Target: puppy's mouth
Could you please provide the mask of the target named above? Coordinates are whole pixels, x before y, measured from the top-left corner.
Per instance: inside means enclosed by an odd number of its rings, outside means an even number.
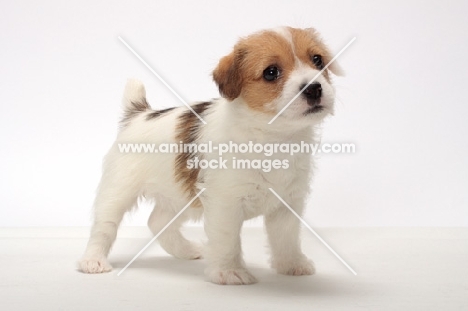
[[[307,102],[309,106],[309,108],[302,114],[305,116],[322,112],[325,108],[322,104],[321,106],[321,100],[319,99],[317,100],[312,100],[314,101],[308,100]]]

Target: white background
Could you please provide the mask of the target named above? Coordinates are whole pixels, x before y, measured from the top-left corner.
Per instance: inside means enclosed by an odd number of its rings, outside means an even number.
[[[466,30],[468,5],[466,1],[302,1],[115,1],[105,4],[101,1],[2,1],[0,5],[0,141],[1,145],[0,226],[85,226],[90,224],[91,206],[100,173],[101,160],[116,135],[123,88],[127,77],[138,77],[146,83],[149,102],[157,109],[182,104],[116,39],[121,34],[177,92],[188,101],[209,99],[219,95],[210,75],[219,58],[228,52],[238,37],[260,29],[283,25],[317,28],[334,52],[338,52],[353,36],[358,39],[339,59],[348,76],[336,80],[339,101],[336,116],[326,122],[323,133],[323,142],[352,142],[358,146],[355,155],[324,155],[320,157],[306,220],[313,226],[468,226],[468,220],[468,99],[468,34]],[[146,206],[125,223],[144,226],[150,210]]]

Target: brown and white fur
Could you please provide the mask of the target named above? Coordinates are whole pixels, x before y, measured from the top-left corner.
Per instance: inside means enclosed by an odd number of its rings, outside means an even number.
[[[266,171],[255,169],[188,169],[185,161],[196,156],[206,159],[218,159],[218,154],[119,153],[118,143],[197,143],[210,141],[214,144],[232,142],[239,143],[288,143],[313,142],[315,128],[328,115],[333,113],[334,91],[329,73],[340,74],[340,68],[334,63],[271,124],[267,123],[333,58],[315,30],[284,27],[260,32],[241,39],[230,54],[222,58],[212,75],[223,97],[209,102],[194,104],[193,108],[208,124],[204,124],[186,107],[156,111],[151,109],[146,100],[144,87],[139,81],[131,80],[127,83],[123,101],[125,113],[117,139],[105,158],[102,177],[94,204],[94,223],[86,250],[79,264],[80,270],[86,273],[109,272],[112,268],[107,258],[123,216],[134,207],[141,196],[154,199],[155,207],[148,221],[151,231],[156,234],[204,187],[204,192],[158,239],[162,247],[175,257],[189,259],[205,257],[207,261],[206,275],[210,281],[220,284],[252,284],[257,279],[248,271],[242,257],[240,231],[245,220],[263,215],[271,251],[271,265],[278,273],[290,275],[311,275],[315,270],[313,263],[302,253],[300,243],[300,222],[268,189],[274,189],[300,216],[303,212],[309,192],[313,164],[310,154],[275,154],[274,159],[289,160],[289,168]],[[204,250],[198,245],[186,239],[180,232],[181,225],[189,219],[199,219],[203,216],[208,241]],[[263,154],[224,154],[225,159],[267,159]],[[270,82],[266,77],[265,69],[275,67],[268,77],[277,74]]]

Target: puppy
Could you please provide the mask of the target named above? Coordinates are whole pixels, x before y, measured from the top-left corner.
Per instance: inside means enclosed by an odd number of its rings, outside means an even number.
[[[139,197],[155,199],[155,206],[148,221],[149,228],[155,235],[205,187],[201,195],[157,238],[161,245],[170,255],[185,259],[197,259],[202,257],[201,247],[185,238],[179,230],[186,220],[204,218],[204,227],[208,240],[203,252],[208,264],[205,273],[210,281],[219,284],[252,284],[257,279],[248,271],[242,257],[240,234],[244,220],[263,215],[271,251],[271,266],[279,273],[289,275],[311,275],[315,271],[313,263],[302,253],[300,242],[300,221],[270,192],[270,187],[291,206],[300,216],[303,212],[309,191],[312,166],[311,154],[303,153],[297,154],[277,153],[270,157],[260,153],[231,150],[222,155],[228,163],[225,168],[213,169],[193,166],[194,160],[218,161],[219,155],[215,152],[188,151],[180,150],[174,153],[139,152],[124,152],[118,147],[124,144],[150,143],[157,146],[170,143],[177,144],[244,144],[313,143],[316,126],[327,116],[333,113],[334,93],[330,74],[340,75],[340,68],[333,62],[312,84],[306,86],[331,60],[332,56],[315,30],[285,27],[259,32],[241,39],[230,54],[222,58],[212,74],[222,96],[218,99],[190,105],[195,113],[185,107],[153,111],[146,101],[144,86],[138,81],[132,80],[127,83],[123,101],[125,111],[118,137],[104,160],[102,177],[94,204],[94,222],[86,250],[79,264],[79,269],[86,273],[102,273],[112,270],[107,258],[123,216],[135,206]],[[287,164],[276,169],[236,168],[234,161],[269,160],[274,159]],[[290,105],[274,121],[270,122],[291,100]]]

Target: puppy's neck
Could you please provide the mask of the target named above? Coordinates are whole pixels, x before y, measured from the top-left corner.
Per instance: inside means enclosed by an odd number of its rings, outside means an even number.
[[[275,115],[275,114],[258,111],[251,108],[240,98],[231,101],[222,97],[218,103],[218,113],[212,116],[218,119],[219,126],[223,128],[228,132],[240,138],[248,138],[249,140],[261,142],[273,142],[302,140],[311,141],[314,136],[314,128],[313,124],[306,126],[300,124],[300,122],[295,123],[288,120],[287,121],[282,118],[277,118],[272,124],[268,124]]]

